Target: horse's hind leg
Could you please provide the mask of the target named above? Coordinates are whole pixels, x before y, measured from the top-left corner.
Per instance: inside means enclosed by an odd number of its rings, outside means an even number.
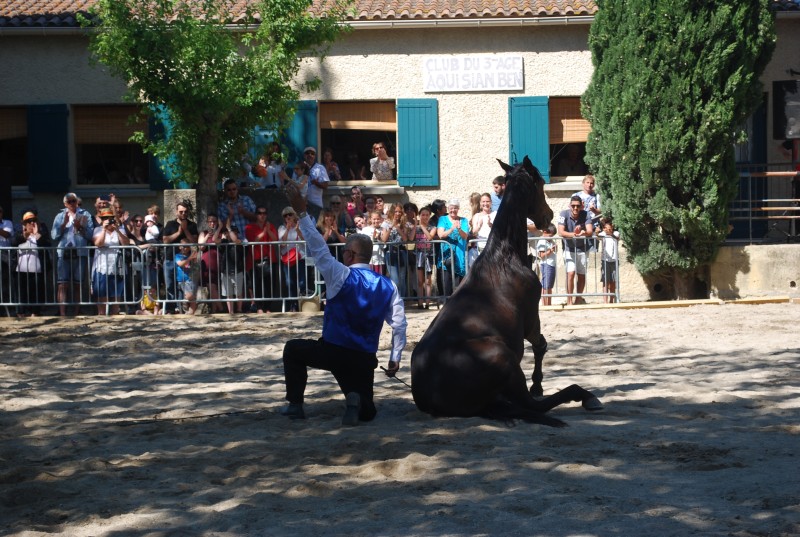
[[[532,382],[530,393],[533,397],[541,397],[543,394],[543,385],[542,387],[543,376],[542,365],[544,356],[547,351],[548,346],[545,337],[541,334],[539,334],[538,340],[532,344],[534,355],[534,370],[531,378]]]

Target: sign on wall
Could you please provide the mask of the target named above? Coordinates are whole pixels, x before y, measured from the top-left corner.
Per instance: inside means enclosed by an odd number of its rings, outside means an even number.
[[[422,69],[424,89],[425,93],[442,92],[482,92],[524,90],[523,67],[522,56],[477,54],[478,55],[461,55],[431,56],[422,59]]]

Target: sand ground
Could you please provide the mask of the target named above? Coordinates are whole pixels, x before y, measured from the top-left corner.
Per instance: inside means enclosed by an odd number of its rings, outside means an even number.
[[[307,420],[292,422],[276,413],[283,404],[282,347],[287,338],[318,336],[322,317],[305,315],[99,318],[0,320],[0,534],[8,536],[60,535],[81,536],[418,535],[628,536],[633,535],[791,536],[800,532],[800,304],[694,306],[685,308],[543,311],[543,330],[550,343],[544,366],[546,393],[577,382],[599,396],[607,408],[599,414],[586,413],[577,404],[552,411],[571,426],[561,429],[519,423],[515,426],[478,419],[434,419],[416,410],[408,388],[396,380],[376,375],[377,420],[356,428],[339,428],[344,400],[327,372],[312,372],[307,393]],[[409,351],[437,312],[409,310]],[[398,377],[410,383],[408,352]],[[388,330],[382,336],[381,362],[388,358]],[[530,374],[533,356],[527,347],[524,370]]]

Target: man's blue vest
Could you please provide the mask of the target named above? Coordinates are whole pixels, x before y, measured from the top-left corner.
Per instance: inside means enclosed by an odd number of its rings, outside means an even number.
[[[391,306],[394,286],[390,279],[380,275],[369,269],[350,267],[350,273],[339,292],[326,303],[323,327],[323,337],[325,341],[347,348],[368,353],[377,353],[380,335],[384,321]]]

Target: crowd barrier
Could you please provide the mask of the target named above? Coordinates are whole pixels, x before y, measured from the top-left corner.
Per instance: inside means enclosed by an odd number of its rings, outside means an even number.
[[[30,248],[0,247],[0,307],[6,315],[55,315],[135,313],[143,311],[165,313],[219,312],[223,313],[299,311],[306,302],[325,303],[325,284],[303,241],[235,244],[154,244],[105,247],[62,248],[57,246]],[[427,244],[375,243],[372,261],[397,284],[401,294],[411,306],[427,307],[441,305],[453,291],[479,255],[482,243],[476,240],[470,241],[468,249],[459,253],[445,241],[436,240]],[[602,292],[600,253],[597,239],[577,239],[588,241],[586,287],[580,297],[619,300],[619,277],[615,293]],[[554,304],[578,293],[566,293],[566,273],[564,261],[564,238],[551,237],[557,246],[555,282],[551,296]],[[536,254],[537,238],[530,240],[530,261],[533,269],[540,274],[542,262]],[[330,252],[341,261],[344,244],[329,244]]]

